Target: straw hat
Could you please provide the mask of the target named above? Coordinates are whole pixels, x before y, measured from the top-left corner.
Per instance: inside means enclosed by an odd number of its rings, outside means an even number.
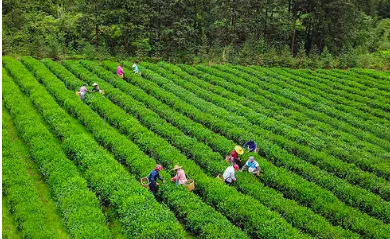
[[[180,169],[183,167],[181,166],[175,165],[173,169],[171,170],[175,170]]]
[[[235,150],[238,154],[242,155],[244,152],[243,148],[239,146],[235,146]]]
[[[99,85],[97,83],[93,83],[92,86],[94,86]]]

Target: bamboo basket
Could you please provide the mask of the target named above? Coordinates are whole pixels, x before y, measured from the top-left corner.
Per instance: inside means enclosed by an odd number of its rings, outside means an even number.
[[[148,178],[144,177],[145,178],[141,178],[140,181],[141,185],[149,190],[150,190]]]
[[[194,182],[194,180],[190,179],[188,180],[187,181],[184,185],[187,189],[189,192],[190,192],[195,189]]]
[[[224,180],[223,175],[221,174],[219,174],[215,177],[218,179],[223,182]]]
[[[80,94],[80,92],[76,92],[76,96],[77,95],[80,97],[81,92]]]

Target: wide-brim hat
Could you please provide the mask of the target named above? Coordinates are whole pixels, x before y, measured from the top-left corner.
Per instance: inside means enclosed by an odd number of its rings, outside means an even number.
[[[92,86],[94,86],[99,85],[97,83],[93,83]]]
[[[180,169],[183,167],[181,166],[175,165],[173,169],[171,170],[175,170]]]
[[[235,151],[239,154],[241,155],[244,154],[244,151],[242,147],[240,146],[235,146]]]

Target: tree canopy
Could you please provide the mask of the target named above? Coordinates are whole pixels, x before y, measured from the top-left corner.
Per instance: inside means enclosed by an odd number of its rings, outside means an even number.
[[[296,56],[302,49],[309,56],[313,54],[320,55],[325,49],[327,54],[338,56],[348,49],[353,49],[360,54],[390,51],[390,0],[263,0],[121,0],[87,0],[83,1],[71,0],[3,0],[3,54],[13,54],[32,55],[38,57],[57,57],[67,55],[80,55],[93,56],[97,54],[124,57],[156,57],[171,61],[184,62],[192,62],[196,59],[209,59],[218,57],[220,61],[256,63],[263,60],[265,53],[290,54]]]

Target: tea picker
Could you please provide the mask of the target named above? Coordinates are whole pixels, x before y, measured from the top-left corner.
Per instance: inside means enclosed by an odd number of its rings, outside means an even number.
[[[223,176],[224,182],[229,185],[236,181],[235,175],[235,171],[237,171],[239,170],[239,166],[236,164],[232,165],[234,166],[228,166],[226,170],[224,171]]]
[[[159,171],[163,169],[164,168],[160,165],[156,165],[155,169],[153,170],[152,171],[148,176],[149,185],[150,189],[154,195],[158,192],[158,188],[159,184],[156,180],[159,179],[163,181],[163,183],[167,182],[160,176]]]
[[[253,174],[254,175],[259,176],[261,170],[258,162],[254,160],[254,157],[249,157],[248,161],[245,164],[242,168],[241,171],[243,171],[247,169],[248,167],[248,172]]]
[[[249,152],[256,152],[256,153],[258,152],[258,148],[256,142],[255,144],[254,140],[250,140],[246,142],[243,146],[244,148],[247,147]]]
[[[188,191],[192,191],[194,188],[194,181],[191,179],[189,179],[187,180],[184,170],[183,171],[182,166],[175,165],[173,169],[172,170],[176,171],[176,175],[171,179],[171,181],[176,183],[176,187],[179,184],[184,185],[187,189]]]

